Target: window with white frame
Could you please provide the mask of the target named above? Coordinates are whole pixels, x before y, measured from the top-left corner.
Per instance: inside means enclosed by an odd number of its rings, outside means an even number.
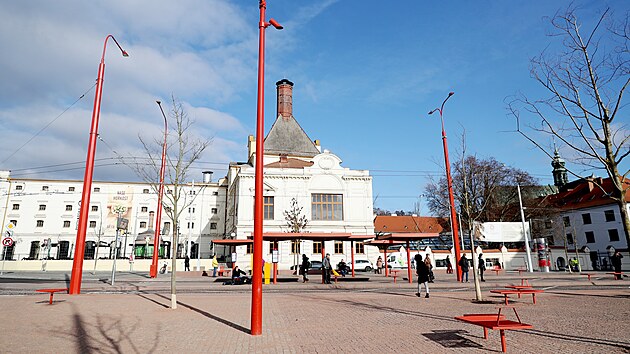
[[[312,220],[343,220],[343,198],[341,194],[312,194],[312,201],[311,205],[312,213]]]

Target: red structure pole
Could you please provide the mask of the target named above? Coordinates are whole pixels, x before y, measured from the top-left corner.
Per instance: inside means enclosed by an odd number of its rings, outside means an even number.
[[[168,129],[167,118],[162,108],[160,101],[156,101],[164,119],[164,140],[163,144],[161,165],[160,174],[160,182],[158,194],[154,239],[154,249],[152,259],[152,263],[150,267],[150,278],[157,278],[158,268],[158,256],[161,222],[162,208],[163,210],[162,202],[164,187],[164,179],[166,159],[167,143]]]
[[[461,253],[459,242],[458,228],[455,208],[451,174],[449,158],[448,152],[447,137],[445,132],[443,116],[443,109],[446,102],[455,92],[450,92],[447,97],[443,102],[440,108],[436,108],[428,113],[431,114],[437,111],[439,112],[442,126],[442,135],[446,172],[449,198],[451,219],[453,238],[453,244],[455,252],[455,258],[454,265],[455,265],[457,281],[461,281],[461,273],[459,265],[460,251]]]
[[[89,140],[81,203],[79,219],[78,223],[74,257],[69,289],[69,294],[80,294],[81,289],[86,233],[90,199],[96,149],[96,141],[98,137],[98,127],[103,85],[103,79],[105,66],[104,61],[107,43],[110,38],[115,42],[124,57],[128,57],[128,53],[123,49],[112,35],[108,35],[105,40],[101,60],[99,66],[96,84],[95,96]]]
[[[411,283],[413,282],[412,275],[411,266],[410,247],[410,243],[408,239],[406,243],[407,255],[408,271],[408,275],[409,283]]]
[[[278,29],[284,28],[271,18],[268,23],[265,20],[266,0],[259,0],[260,15],[259,28],[259,52],[258,75],[257,118],[256,141],[255,174],[254,218],[252,285],[251,322],[251,335],[262,335],[262,278],[263,214],[263,174],[264,152],[264,63],[265,41],[265,29],[271,25]]]
[[[355,264],[354,245],[354,241],[351,241],[351,262],[352,266],[351,271],[352,277],[355,277]]]

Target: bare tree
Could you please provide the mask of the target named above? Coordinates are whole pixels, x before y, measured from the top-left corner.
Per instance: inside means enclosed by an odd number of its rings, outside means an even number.
[[[303,208],[298,205],[296,198],[292,198],[291,205],[289,209],[283,212],[287,225],[291,233],[299,233],[308,225],[308,220],[305,215],[302,215]],[[298,258],[298,252],[295,252],[294,263],[297,270]],[[299,244],[302,240],[294,240],[291,242],[295,245]]]
[[[171,308],[176,308],[176,263],[179,241],[179,219],[183,211],[192,204],[197,195],[196,193],[186,193],[184,190],[190,169],[193,163],[198,160],[212,141],[202,139],[195,136],[191,129],[194,123],[188,116],[180,102],[171,96],[172,107],[168,115],[169,121],[175,124],[169,124],[169,130],[167,142],[165,180],[164,178],[165,190],[162,205],[165,213],[172,222],[172,261],[171,284]],[[127,163],[145,182],[149,183],[154,192],[158,194],[159,186],[159,175],[163,142],[162,138],[156,138],[149,142],[139,134],[139,139],[142,144],[147,156],[146,158],[132,158],[133,164]]]
[[[553,143],[557,142],[572,155],[564,157],[583,167],[581,171],[568,169],[576,177],[584,178],[583,174],[595,170],[604,170],[612,182],[612,190],[608,190],[596,181],[592,181],[618,205],[628,245],[630,246],[630,219],[627,206],[626,195],[630,186],[626,179],[630,170],[619,172],[622,162],[630,153],[630,136],[627,125],[628,120],[622,117],[627,114],[627,102],[624,98],[624,93],[630,82],[630,53],[628,46],[630,35],[630,22],[626,11],[617,19],[609,8],[603,11],[591,28],[587,29],[578,21],[577,8],[570,7],[549,19],[552,31],[549,36],[560,41],[561,49],[553,53],[544,52],[531,60],[531,76],[544,88],[547,96],[533,100],[521,94],[508,103],[509,112],[515,119],[518,132],[552,159]],[[526,123],[521,113],[533,120],[536,124]]]

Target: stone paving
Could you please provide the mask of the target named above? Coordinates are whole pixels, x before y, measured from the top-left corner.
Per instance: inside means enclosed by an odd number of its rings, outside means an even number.
[[[178,277],[178,309],[170,309],[170,276],[162,275],[157,279],[148,279],[142,274],[118,274],[114,287],[107,283],[106,274],[85,275],[81,295],[56,294],[53,305],[48,305],[48,295],[33,293],[36,288],[63,287],[67,274],[8,274],[0,277],[0,338],[1,353],[347,353],[424,353],[501,352],[499,331],[489,331],[489,340],[483,340],[483,328],[457,321],[453,317],[467,313],[494,312],[503,301],[502,297],[491,296],[489,290],[520,282],[518,274],[488,275],[483,287],[484,304],[473,304],[474,286],[470,283],[458,283],[450,276],[438,273],[438,280],[432,285],[430,299],[415,297],[415,284],[371,274],[367,282],[341,282],[331,285],[318,284],[314,275],[308,283],[294,282],[265,285],[263,292],[263,335],[249,335],[251,286],[225,286],[206,277]],[[630,281],[615,281],[603,274],[596,276],[591,283],[583,276],[554,273],[527,275],[535,287],[545,289],[545,293],[537,295],[537,304],[533,305],[528,294],[514,301],[523,322],[534,325],[532,330],[507,331],[508,352],[531,353],[630,353]]]

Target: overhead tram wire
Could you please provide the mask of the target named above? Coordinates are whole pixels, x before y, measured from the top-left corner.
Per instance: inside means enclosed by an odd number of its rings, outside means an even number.
[[[35,138],[51,125],[71,108],[96,86],[96,83],[95,83],[70,105],[64,110],[60,114],[47,124],[29,139],[18,148],[12,153],[0,162],[1,165],[7,161],[28,144]]]

